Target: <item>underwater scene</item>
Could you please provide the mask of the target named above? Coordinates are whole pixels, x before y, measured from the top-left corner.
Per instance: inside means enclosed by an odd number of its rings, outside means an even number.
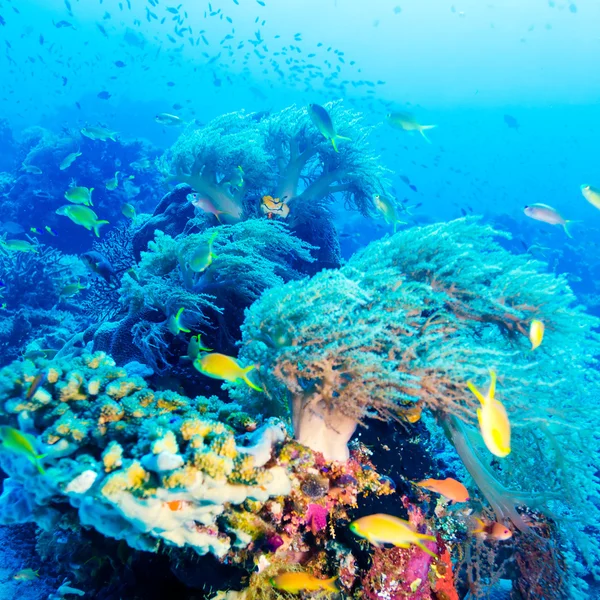
[[[589,0],[0,0],[0,600],[345,600],[600,600],[600,45],[600,1]]]

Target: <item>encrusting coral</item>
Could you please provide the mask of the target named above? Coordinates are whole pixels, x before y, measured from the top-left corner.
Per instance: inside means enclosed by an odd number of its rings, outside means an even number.
[[[0,371],[0,392],[4,400],[2,422],[30,434],[43,455],[43,472],[37,472],[23,455],[6,450],[0,452],[0,466],[8,475],[0,501],[0,520],[5,523],[34,521],[47,530],[56,525],[64,514],[76,513],[81,525],[93,527],[106,536],[125,540],[132,548],[155,551],[161,541],[170,545],[190,547],[199,554],[211,553],[222,557],[232,547],[228,531],[235,536],[234,524],[222,531],[216,521],[228,508],[251,500],[259,502],[290,493],[290,480],[281,466],[265,466],[270,459],[272,446],[285,440],[285,432],[276,422],[267,423],[253,434],[254,445],[243,446],[237,444],[234,432],[229,426],[206,417],[207,399],[192,400],[170,391],[153,392],[139,376],[129,376],[125,369],[116,367],[113,360],[101,353],[35,363],[31,361],[16,362]],[[27,393],[34,378],[41,370],[46,382],[28,398]],[[235,547],[242,547],[247,537],[240,533]]]

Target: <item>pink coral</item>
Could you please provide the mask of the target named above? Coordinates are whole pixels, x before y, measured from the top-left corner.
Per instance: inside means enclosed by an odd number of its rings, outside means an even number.
[[[305,523],[307,524],[314,535],[326,528],[328,517],[328,509],[318,504],[309,504],[306,512]]]

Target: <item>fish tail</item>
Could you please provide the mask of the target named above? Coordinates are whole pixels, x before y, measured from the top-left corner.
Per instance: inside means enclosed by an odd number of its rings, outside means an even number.
[[[474,519],[476,526],[472,529],[472,533],[483,533],[485,530],[485,524],[480,518],[476,517]]]
[[[99,220],[101,221],[96,221],[96,222],[93,226],[93,230],[96,236],[96,237],[100,237],[99,232],[99,230],[102,225],[109,224],[109,221],[103,220]]]
[[[94,190],[94,188],[90,188],[89,197],[90,206],[93,206],[92,198],[92,194]]]
[[[47,455],[45,454],[42,455],[34,456],[34,460],[33,462],[36,467],[38,471],[41,475],[45,475],[46,473],[42,466],[39,464],[39,460],[43,459]]]
[[[475,396],[480,402],[483,405],[485,405],[486,399],[470,380],[466,383],[469,389]]]
[[[490,376],[490,384],[488,392],[488,396],[491,400],[495,397],[496,385],[497,376],[495,371],[492,369],[489,370]]]
[[[251,365],[243,370],[242,380],[250,387],[256,391],[263,392],[263,388],[260,387],[251,381],[247,376],[248,373],[256,368],[256,365]]]
[[[327,579],[323,581],[323,589],[333,592],[337,592],[340,590],[339,589],[335,583],[338,578],[338,576],[334,576],[333,578]]]
[[[186,308],[182,307],[177,311],[175,318],[175,321],[178,329],[180,332],[189,333],[192,331],[182,326],[180,322],[180,318],[182,314],[185,309]]]
[[[336,153],[339,153],[338,146],[337,148],[336,137],[338,136],[335,136],[331,138],[331,141],[334,149]]]
[[[564,230],[567,236],[572,239],[574,237],[573,236],[569,230],[570,225],[579,221],[570,220],[566,220],[563,225]]]
[[[426,130],[434,128],[435,126],[431,125],[433,126],[421,126],[419,127],[419,131],[420,133],[427,143],[431,143],[430,139],[426,136],[425,131]]]

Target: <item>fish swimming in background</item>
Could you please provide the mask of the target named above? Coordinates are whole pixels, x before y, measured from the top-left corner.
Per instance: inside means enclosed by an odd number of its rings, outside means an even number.
[[[405,222],[399,220],[396,206],[393,200],[375,193],[373,199],[377,211],[381,213],[387,223],[394,226],[394,233],[396,232],[397,224],[405,224]]]
[[[101,141],[105,142],[109,139],[116,142],[117,141],[116,137],[118,134],[117,132],[113,132],[105,128],[99,127],[85,127],[80,130],[82,135],[86,137],[95,141]]]
[[[82,290],[87,289],[87,286],[81,284],[79,280],[75,283],[67,284],[60,290],[59,295],[61,297],[67,298],[72,297],[78,294]]]
[[[133,220],[136,216],[136,212],[135,208],[132,204],[128,203],[125,203],[121,205],[121,211],[124,216]]]
[[[116,276],[116,272],[109,260],[99,252],[95,251],[89,251],[80,255],[80,258],[87,268],[95,274],[99,276],[108,283],[111,283]]]
[[[320,579],[306,572],[290,572],[281,574],[275,577],[270,578],[271,585],[275,588],[291,594],[298,594],[302,592],[323,591],[340,592],[335,584],[337,576],[327,579]]]
[[[165,126],[176,127],[183,125],[184,121],[178,116],[167,113],[161,113],[156,115],[155,120],[158,123]]]
[[[539,203],[525,206],[524,211],[525,215],[533,219],[553,225],[559,225],[563,226],[564,230],[568,237],[572,238],[572,236],[568,229],[568,225],[576,221],[573,221],[564,219],[557,210],[550,206],[545,204]]]
[[[503,524],[496,522],[487,522],[475,516],[474,521],[474,527],[470,532],[484,539],[493,539],[499,541],[504,541],[509,539],[513,536],[513,532]]]
[[[190,337],[187,349],[187,358],[193,361],[197,359],[201,351],[202,352],[212,352],[212,349],[203,346],[201,340],[200,334]]]
[[[114,177],[109,179],[105,181],[105,185],[106,189],[110,191],[114,191],[118,186],[118,176],[120,173],[120,171],[116,171]]]
[[[45,230],[51,235],[54,237],[56,237],[59,235],[49,226],[45,226]]]
[[[65,205],[56,210],[56,214],[67,217],[76,224],[85,227],[88,231],[93,231],[96,237],[100,237],[99,233],[100,227],[110,222],[104,220],[99,220],[95,212],[86,206],[71,204],[69,205]]]
[[[450,500],[454,503],[463,502],[468,502],[470,499],[468,490],[462,483],[452,478],[447,478],[443,480],[427,479],[418,482],[416,485],[439,494]]]
[[[529,339],[532,345],[531,350],[534,350],[540,346],[542,342],[544,334],[545,328],[544,324],[539,320],[532,320],[530,327],[529,335]]]
[[[476,410],[482,436],[485,444],[491,453],[498,457],[504,457],[511,453],[511,429],[506,410],[502,403],[495,399],[496,381],[496,372],[490,369],[490,375],[491,379],[488,391],[485,396],[477,389],[471,381],[467,381],[467,386],[481,403],[481,407]]]
[[[35,570],[27,568],[20,571],[13,575],[13,579],[17,581],[32,581],[39,577],[39,570]]]
[[[436,541],[435,536],[418,533],[410,523],[400,518],[385,514],[375,514],[360,518],[350,524],[349,528],[354,534],[366,539],[375,546],[379,547],[383,544],[392,544],[397,547],[409,548],[412,543],[434,558],[437,558],[436,554],[424,545],[423,541]]]
[[[264,214],[271,219],[274,215],[279,216],[284,219],[289,215],[290,210],[288,205],[283,201],[278,198],[274,198],[271,196],[263,196],[261,203],[261,209]]]
[[[40,474],[46,474],[39,462],[47,455],[38,453],[35,449],[35,445],[37,441],[34,437],[28,434],[9,426],[0,426],[0,440],[2,447],[12,452],[22,455],[34,465]]]
[[[137,171],[144,171],[150,168],[152,164],[150,160],[147,158],[142,158],[141,160],[135,161],[130,164],[131,168],[132,168]]]
[[[189,266],[191,270],[197,273],[202,273],[208,268],[217,257],[213,250],[213,243],[218,234],[218,230],[215,230],[206,242],[199,245],[192,255],[189,261]]]
[[[600,209],[600,189],[592,186],[588,184],[581,185],[581,190],[582,194],[586,200],[596,208]]]
[[[78,157],[82,156],[82,154],[79,150],[77,151],[69,154],[64,158],[60,164],[59,169],[62,171],[68,169],[75,161]]]
[[[239,190],[244,186],[244,176],[245,174],[243,169],[240,165],[234,169],[234,170],[228,182],[224,182],[228,185]]]
[[[317,104],[309,104],[307,110],[309,116],[314,125],[323,136],[332,143],[335,152],[339,152],[337,145],[338,140],[352,141],[347,137],[339,135],[335,129],[330,116],[326,109]]]
[[[203,211],[214,215],[220,223],[220,215],[229,215],[233,217],[234,215],[225,211],[218,210],[214,205],[210,198],[197,193],[192,193],[187,195],[187,200],[191,202],[195,206]]]
[[[92,193],[95,188],[90,188],[78,186],[75,186],[68,189],[65,193],[65,198],[70,202],[74,204],[78,204],[86,206],[93,206],[92,197]]]
[[[190,333],[190,330],[183,326],[181,322],[181,316],[185,309],[182,306],[175,315],[171,315],[167,321],[167,326],[169,330],[173,335],[177,335],[181,332]]]
[[[513,116],[506,114],[504,116],[504,121],[508,127],[514,129],[518,131],[520,126],[517,120]]]
[[[247,367],[241,367],[235,358],[219,353],[209,353],[198,357],[194,362],[194,367],[201,373],[212,378],[233,382],[241,380],[254,390],[262,392],[263,390],[249,379],[247,375],[250,371],[256,369],[256,365],[251,365]]]
[[[37,253],[38,249],[35,245],[25,240],[14,239],[10,240],[0,239],[0,246],[6,250],[10,252],[30,252]]]
[[[29,231],[37,235],[42,235],[43,233],[44,232],[40,229],[36,227],[31,227]]]
[[[386,115],[386,119],[391,126],[395,128],[410,132],[413,131],[418,131],[428,143],[431,143],[424,132],[436,127],[436,125],[421,125],[412,114],[401,112],[391,112]]]
[[[37,374],[31,383],[27,391],[25,397],[27,401],[31,400],[40,387],[43,385],[47,378],[47,371],[43,371]]]
[[[21,168],[20,170],[28,174],[40,175],[42,174],[42,170],[38,167],[34,165],[26,164],[24,163]]]

